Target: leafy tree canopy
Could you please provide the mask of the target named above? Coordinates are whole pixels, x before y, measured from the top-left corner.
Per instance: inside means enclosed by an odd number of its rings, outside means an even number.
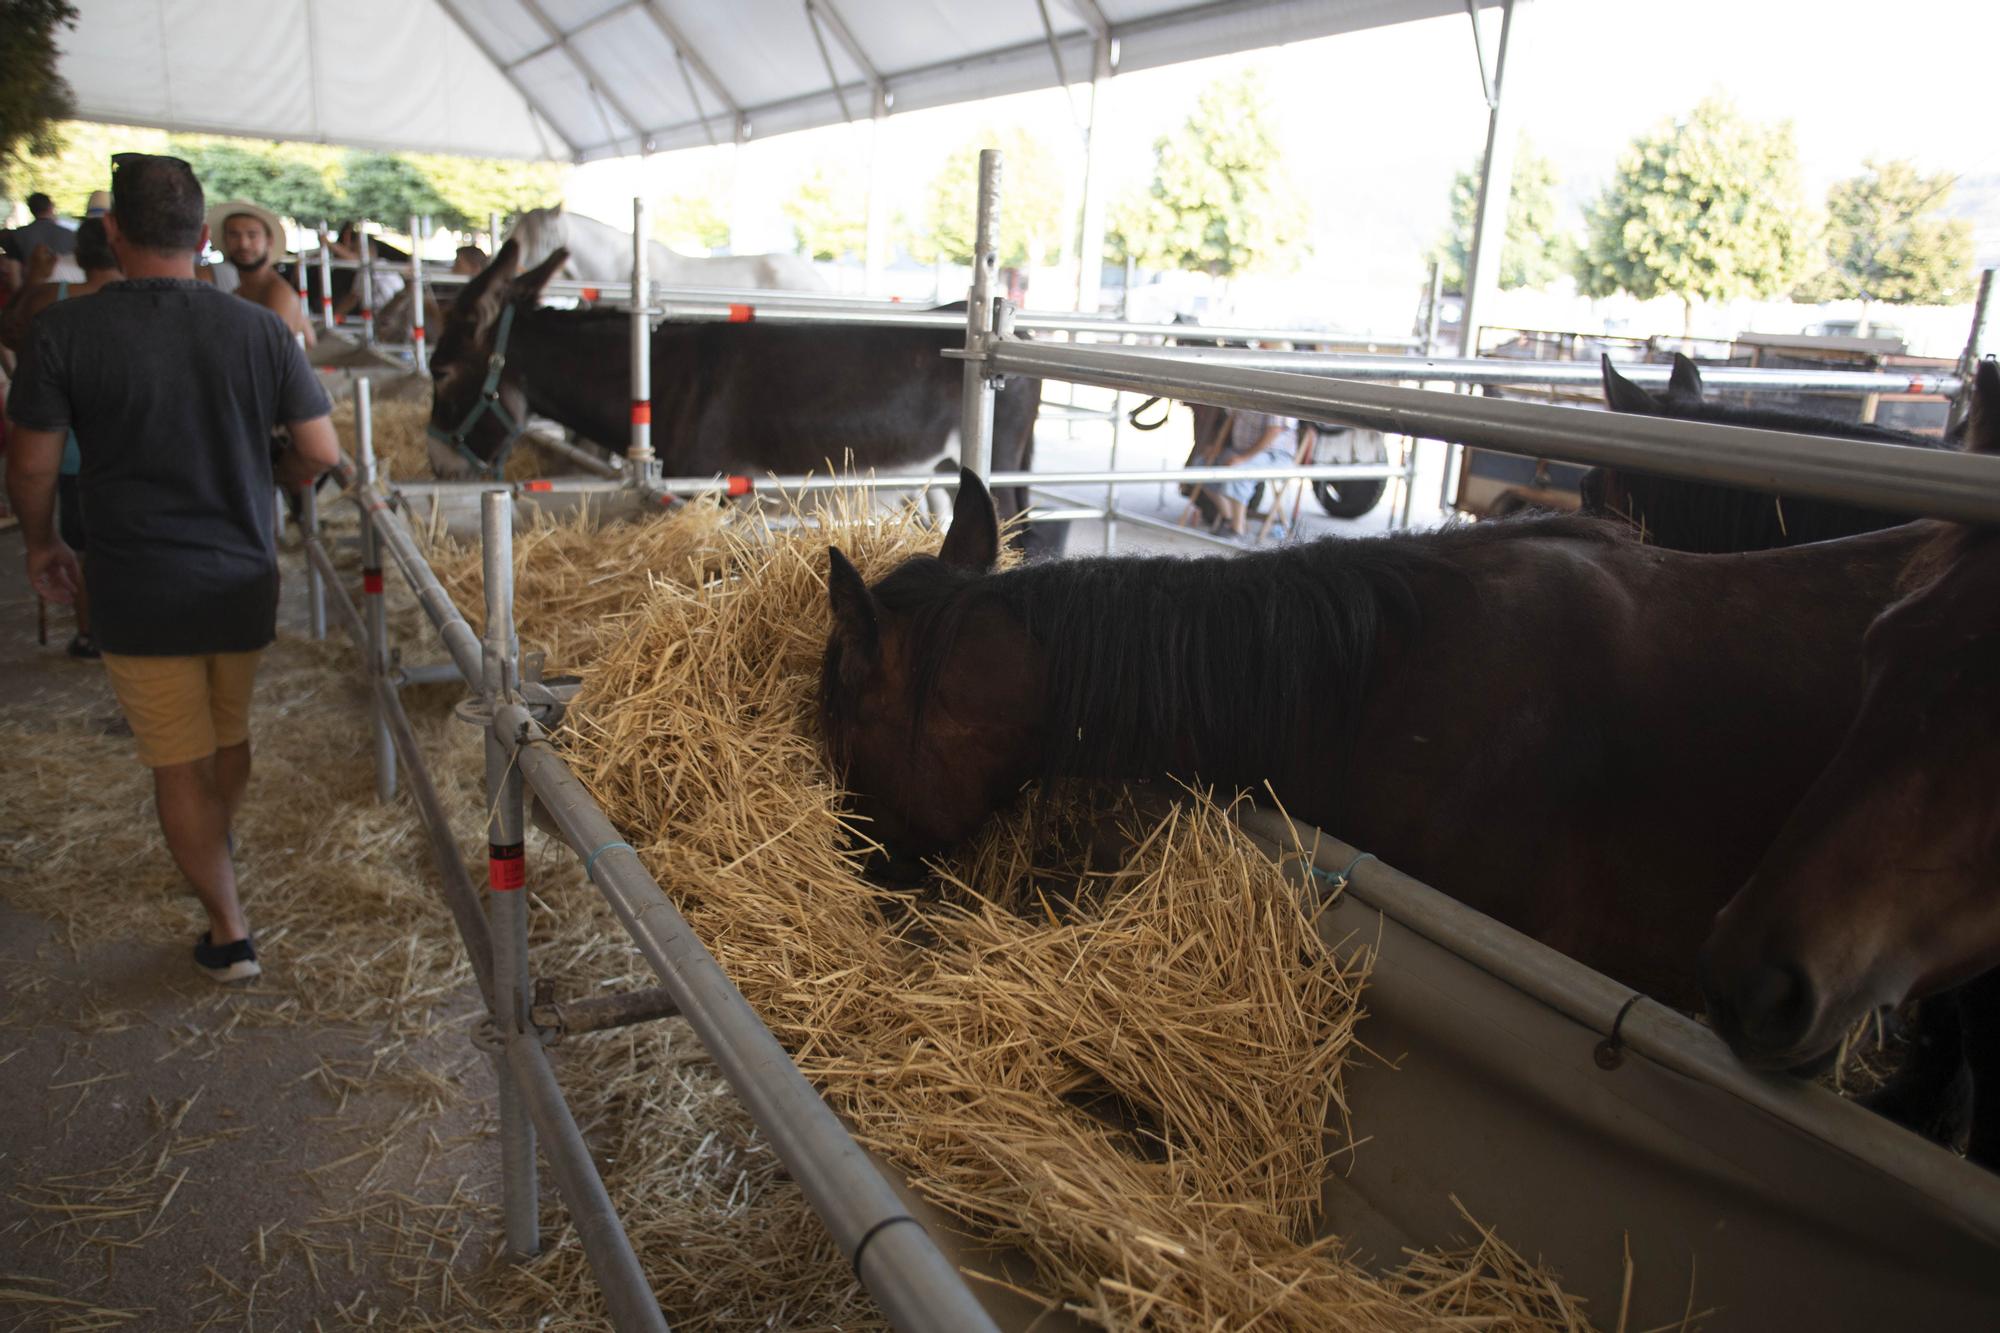
[[[1909,160],[1867,161],[1863,174],[1836,183],[1829,189],[1821,269],[1801,286],[1800,298],[1811,301],[1857,299],[1866,302],[1943,305],[1967,299],[1974,263],[1972,222],[1943,217],[1955,180],[1949,173],[1923,174]]]
[[[863,255],[867,241],[867,200],[864,186],[850,173],[831,174],[824,165],[817,166],[779,207],[794,229],[797,252],[813,260],[838,260],[849,255]]]
[[[1114,256],[1129,255],[1145,268],[1202,271],[1221,277],[1259,269],[1278,269],[1296,261],[1304,246],[1307,212],[1303,193],[1292,182],[1272,128],[1272,114],[1257,70],[1210,84],[1181,128],[1155,142],[1153,179],[1143,192],[1120,200],[1112,215],[1109,240]]]
[[[1515,155],[1498,281],[1503,289],[1543,288],[1575,266],[1575,245],[1571,238],[1559,231],[1555,188],[1558,178],[1552,162],[1534,151],[1523,134]],[[1450,232],[1432,254],[1441,264],[1442,283],[1445,290],[1462,292],[1476,218],[1479,174],[1476,168],[1457,172],[1452,186]]]
[[[1665,122],[1637,138],[1620,157],[1612,180],[1587,215],[1588,241],[1578,263],[1578,285],[1589,296],[1623,291],[1644,300],[1663,295],[1681,298],[1691,326],[1693,303],[1769,296],[1794,286],[1806,257],[1811,231],[1802,196],[1797,152],[1789,122],[1767,127],[1742,117],[1726,97],[1705,98],[1687,117]]]
[[[950,156],[928,187],[920,218],[903,220],[900,243],[921,263],[971,264],[976,238],[978,155],[981,148],[994,147],[1003,151],[999,264],[1010,266],[1054,263],[1063,252],[1073,220],[1065,205],[1063,186],[1064,169],[1060,154],[1047,141],[1018,126],[979,133]]]
[[[61,0],[9,0],[0,10],[0,185],[26,193],[33,193],[34,185],[21,186],[16,167],[25,157],[53,155],[60,147],[59,125],[74,109],[73,93],[57,72],[59,30],[73,26],[78,15],[74,6]]]

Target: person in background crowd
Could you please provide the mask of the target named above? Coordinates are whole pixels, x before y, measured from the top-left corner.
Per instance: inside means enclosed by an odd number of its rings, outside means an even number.
[[[474,276],[483,271],[489,262],[489,258],[484,250],[474,244],[458,247],[451,272],[455,275],[466,276]]]
[[[231,849],[231,824],[250,777],[249,704],[258,656],[276,635],[275,479],[294,489],[309,485],[339,460],[328,399],[289,330],[271,310],[229,297],[194,276],[195,257],[207,240],[201,188],[187,162],[128,152],[114,157],[108,236],[126,277],[83,299],[52,304],[35,322],[8,401],[13,427],[6,482],[24,533],[29,581],[42,596],[66,602],[87,582],[105,666],[144,763],[153,771],[157,814],[170,852],[202,903],[210,925],[193,948],[197,967],[219,983],[255,977],[262,970],[239,897]],[[75,429],[81,453],[80,489],[91,532],[85,568],[54,528],[55,487],[65,431]],[[274,468],[269,436],[281,421],[290,427],[290,447]]]
[[[253,203],[238,200],[215,205],[208,210],[208,230],[219,239],[219,247],[237,275],[234,294],[270,309],[310,348],[314,343],[314,333],[294,286],[278,274],[276,266],[288,259],[282,225],[273,212]]]
[[[89,295],[122,277],[116,254],[111,249],[102,217],[86,219],[78,228],[75,256],[86,277],[82,283],[42,281],[29,286],[0,318],[0,344],[16,355],[24,349],[36,316],[56,302]],[[87,537],[78,485],[81,457],[74,431],[67,432],[58,479],[58,533],[65,544],[78,554],[87,551]],[[87,587],[78,585],[74,597],[76,632],[66,649],[71,657],[94,660],[100,656],[92,635]],[[45,248],[36,249],[37,268],[45,271],[53,269],[53,254]]]
[[[1216,462],[1224,466],[1280,467],[1293,463],[1297,448],[1296,421],[1290,418],[1237,410],[1231,414],[1229,440]],[[1248,508],[1258,483],[1254,480],[1222,482],[1211,487],[1221,513],[1217,530],[1225,527],[1236,537],[1245,536]]]
[[[371,257],[369,294],[373,311],[379,313],[405,285],[403,273],[391,264],[396,261],[407,262],[408,256],[371,238],[368,239],[368,253]],[[360,259],[364,253],[356,224],[350,222],[343,225],[329,247],[336,258],[352,260]],[[335,316],[339,318],[358,310],[362,294],[362,284],[357,273],[352,285],[335,303]]]
[[[46,193],[35,192],[25,201],[33,219],[22,227],[0,234],[0,246],[10,258],[26,262],[37,246],[46,246],[58,257],[73,254],[76,244],[75,233],[57,219],[53,203]]]
[[[84,220],[104,217],[109,211],[109,193],[104,190],[95,190],[88,197],[84,214]]]

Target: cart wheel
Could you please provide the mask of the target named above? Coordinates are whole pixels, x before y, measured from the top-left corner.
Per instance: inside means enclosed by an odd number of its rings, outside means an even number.
[[[1384,494],[1387,484],[1386,479],[1365,479],[1342,483],[1331,481],[1316,481],[1313,485],[1314,493],[1324,511],[1331,517],[1345,519],[1359,518],[1372,510]]]

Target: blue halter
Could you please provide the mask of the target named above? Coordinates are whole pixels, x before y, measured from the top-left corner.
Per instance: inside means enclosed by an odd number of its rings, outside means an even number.
[[[475,469],[495,479],[501,478],[511,449],[525,432],[526,424],[514,416],[500,399],[499,386],[506,364],[506,351],[516,307],[511,302],[502,309],[493,349],[489,356],[479,399],[454,431],[448,433],[431,424],[427,424],[427,436],[450,446]],[[466,440],[480,419],[490,411],[508,431],[491,463],[481,458],[467,446]]]

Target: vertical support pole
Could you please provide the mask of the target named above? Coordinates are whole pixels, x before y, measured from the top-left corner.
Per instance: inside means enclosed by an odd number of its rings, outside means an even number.
[[[331,291],[332,283],[332,257],[328,222],[324,219],[320,222],[318,231],[319,247],[319,262],[321,285],[321,299],[320,312],[323,329],[330,332],[335,329],[336,319]]]
[[[1481,173],[1474,228],[1466,268],[1460,329],[1460,357],[1476,357],[1479,321],[1489,297],[1497,295],[1516,143],[1513,115],[1504,98],[1504,80],[1513,44],[1518,37],[1521,17],[1532,0],[1503,0],[1501,32],[1488,94],[1489,122]],[[1450,507],[1461,446],[1453,444],[1447,446],[1440,504]],[[1477,42],[1477,9],[1471,10]]]
[[[886,168],[884,139],[886,132],[887,108],[885,93],[878,88],[874,95],[871,123],[866,202],[866,225],[864,247],[864,298],[877,294],[888,258],[886,190],[882,187]]]
[[[481,494],[482,551],[485,606],[481,688],[487,719],[485,750],[488,800],[489,886],[486,903],[493,944],[495,1052],[506,1245],[514,1257],[528,1257],[539,1249],[535,1132],[519,1089],[505,1061],[504,1045],[527,1031],[530,1000],[525,892],[523,784],[520,771],[490,724],[501,702],[512,696],[518,683],[518,648],[513,621],[512,496],[507,490],[488,490]]]
[[[422,266],[423,218],[413,216],[410,221],[412,243],[410,284],[412,300],[411,337],[417,374],[428,375],[428,365],[426,350],[425,301],[424,279]]]
[[[368,222],[364,219],[355,224],[356,247],[358,266],[356,273],[357,288],[360,293],[359,306],[361,316],[363,344],[371,347],[375,340],[372,282],[372,252],[367,232]]]
[[[497,255],[501,242],[501,213],[492,210],[489,215],[487,234],[489,260]]]
[[[370,698],[378,698],[373,710],[377,800],[385,803],[393,799],[397,788],[396,757],[385,711],[374,689],[374,677],[388,674],[389,655],[380,539],[365,508],[362,519],[363,610],[366,633],[366,671],[370,678]],[[358,481],[364,490],[375,482],[376,461],[372,438],[372,386],[366,376],[356,376],[354,383]]]
[[[306,562],[310,634],[315,641],[324,640],[326,628],[325,589],[318,563],[309,557]],[[319,545],[320,533],[316,484],[309,484],[299,492],[298,520],[304,540],[310,545]]]
[[[1103,147],[1112,81],[1112,40],[1108,34],[1099,36],[1093,45],[1093,72],[1090,96],[1090,117],[1084,138],[1085,165],[1078,251],[1079,267],[1076,294],[1076,310],[1088,313],[1097,311],[1100,303],[1108,183],[1105,179]]]
[[[1110,444],[1107,471],[1117,472],[1124,417],[1121,391],[1113,390]],[[1113,552],[1117,536],[1117,487],[1107,482],[1104,501],[1105,515],[1104,520],[1103,552],[1108,555]],[[1117,342],[1121,346],[1130,345],[1131,335],[1120,334]]]
[[[1969,413],[1971,401],[1971,386],[1984,345],[1985,331],[1996,270],[1987,268],[1981,275],[1976,297],[1972,322],[1966,346],[1958,362],[1957,371],[1962,380],[1960,391],[1952,401],[1947,420],[1947,434],[1960,427]]]
[[[631,386],[630,435],[626,458],[628,478],[636,485],[644,485],[658,478],[658,464],[651,444],[650,343],[651,289],[648,267],[647,225],[648,209],[643,195],[633,197],[633,243],[631,276],[630,377]]]
[[[991,457],[994,390],[984,366],[986,348],[992,327],[992,290],[997,274],[996,237],[1002,173],[1002,153],[996,149],[981,149],[978,160],[978,192],[976,236],[972,278],[968,299],[965,351],[967,358],[963,373],[961,434],[961,465],[983,480],[991,473]]]
[[[309,288],[307,262],[303,249],[304,229],[301,223],[298,230],[298,239],[300,243],[294,250],[294,274],[301,317],[309,322],[311,308],[309,298]]]
[[[1436,354],[1436,346],[1442,294],[1442,266],[1440,261],[1432,261],[1425,316],[1421,331],[1423,339],[1421,355],[1428,357]]]

